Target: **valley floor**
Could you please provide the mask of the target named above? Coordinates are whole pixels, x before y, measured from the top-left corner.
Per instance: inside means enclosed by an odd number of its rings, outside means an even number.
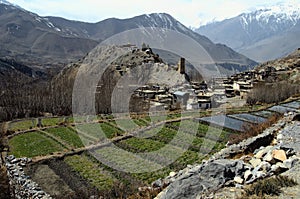
[[[264,121],[274,113],[281,113],[291,110],[296,110],[300,108],[300,101],[294,101],[260,110],[262,107],[249,108],[243,107],[227,109],[223,114],[219,109],[211,111],[196,111],[171,113],[166,115],[139,115],[129,115],[114,119],[111,115],[103,115],[96,117],[60,117],[19,120],[13,121],[8,123],[10,153],[18,158],[25,157],[33,158],[31,162],[24,169],[26,174],[40,185],[42,189],[51,195],[60,198],[67,195],[94,195],[99,193],[111,198],[118,198],[122,192],[124,197],[135,196],[139,187],[148,186],[154,181],[167,176],[174,171],[178,171],[190,165],[199,163],[224,147],[231,136],[242,133],[244,124],[256,124]],[[138,173],[127,173],[111,167],[93,156],[100,153],[106,160],[115,164],[126,165],[126,168],[145,168],[164,163],[175,154],[181,154],[170,164],[157,171]],[[163,154],[162,158],[141,156],[137,158],[134,154],[152,153],[166,146],[170,147],[168,154]],[[224,123],[214,120],[213,111],[224,118]],[[125,151],[115,151],[110,148],[112,144]],[[187,149],[183,148],[184,142],[191,141]],[[42,122],[43,127],[36,127]],[[237,128],[236,123],[242,126]],[[212,121],[207,123],[207,119]]]

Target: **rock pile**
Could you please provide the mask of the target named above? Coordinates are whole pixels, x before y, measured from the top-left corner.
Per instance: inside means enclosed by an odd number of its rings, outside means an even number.
[[[262,147],[256,150],[253,157],[247,157],[252,159],[248,160],[251,168],[244,173],[244,175],[238,176],[244,180],[240,182],[236,181],[234,182],[241,184],[246,183],[244,184],[249,184],[253,182],[258,179],[270,176],[279,174],[293,167],[298,159],[295,155],[296,153],[294,149],[290,148],[283,147],[283,146],[276,145],[272,146]],[[243,157],[241,158],[245,159],[247,158]]]
[[[203,192],[216,190],[235,178],[235,176],[241,176],[247,170],[251,168],[241,160],[218,159],[220,160],[211,160],[200,165],[193,167],[189,167],[179,172],[173,177],[170,176],[165,179],[163,183],[168,183],[170,184],[165,191],[158,195],[157,198],[163,199],[176,198],[185,199],[196,198]],[[154,182],[153,185],[157,184],[157,182]]]
[[[293,167],[298,159],[295,155],[295,150],[288,148],[283,148],[279,146],[269,146],[267,147],[262,147],[256,151],[254,157],[246,156],[241,157],[239,160],[221,159],[210,160],[194,167],[189,167],[182,170],[175,174],[170,175],[165,179],[156,181],[151,185],[154,187],[169,185],[166,190],[156,197],[160,199],[181,198],[185,198],[187,199],[200,197],[204,193],[208,191],[215,191],[225,185],[234,185],[241,188],[245,184],[249,184],[259,179],[281,173]]]
[[[203,161],[201,165],[190,166],[176,173],[172,172],[167,178],[155,181],[152,185],[153,189],[166,188],[155,198],[160,199],[183,198],[200,198],[208,192],[211,192],[217,190],[223,186],[230,185],[234,185],[237,187],[242,187],[247,184],[253,183],[256,180],[270,176],[279,174],[290,169],[296,164],[299,159],[297,155],[297,150],[294,149],[294,145],[287,145],[287,143],[282,140],[290,138],[286,138],[292,127],[294,132],[300,132],[300,122],[290,125],[293,116],[294,116],[293,112],[285,115],[285,117],[276,124],[266,130],[261,134],[255,137],[247,139],[240,143],[229,146],[212,156],[209,160]],[[244,155],[238,159],[230,159],[237,154],[246,152],[254,155]]]
[[[7,168],[10,185],[12,188],[12,194],[15,198],[20,199],[27,198],[31,198],[35,199],[36,198],[51,199],[51,197],[40,188],[38,184],[32,181],[29,176],[25,175],[23,168],[24,167],[25,167],[27,163],[31,162],[31,159],[27,158],[16,158],[12,155],[10,155],[6,157],[6,166]]]

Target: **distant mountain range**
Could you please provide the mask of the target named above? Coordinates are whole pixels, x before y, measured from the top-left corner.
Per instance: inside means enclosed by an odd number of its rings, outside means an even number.
[[[88,52],[98,44],[98,42],[93,40],[73,36],[56,28],[47,18],[40,17],[19,7],[2,1],[0,5],[0,40],[1,44],[0,51],[0,56],[14,59],[23,63],[31,67],[42,67],[44,68],[48,66],[54,67],[55,66],[61,67],[61,64],[77,59],[81,58],[84,54]]]
[[[213,23],[203,26],[196,30],[199,34],[203,34],[209,38],[214,42],[218,43],[222,43],[247,56],[250,58],[260,62],[274,59],[285,56],[300,47],[300,41],[299,37],[300,33],[300,5],[279,4],[274,6],[253,11],[254,12],[240,14],[239,16],[222,21]]]
[[[43,69],[56,67],[60,69],[67,63],[74,62],[83,57],[102,41],[118,33],[128,30],[143,27],[155,27],[171,29],[184,34],[197,41],[219,65],[231,69],[231,65],[237,70],[245,70],[257,64],[253,61],[229,48],[225,45],[215,44],[206,37],[198,34],[183,25],[171,16],[164,13],[137,16],[129,19],[120,19],[112,18],[101,21],[97,23],[88,23],[69,20],[57,17],[42,17],[11,4],[4,1],[0,1],[0,56],[15,60],[33,68],[39,68]]]

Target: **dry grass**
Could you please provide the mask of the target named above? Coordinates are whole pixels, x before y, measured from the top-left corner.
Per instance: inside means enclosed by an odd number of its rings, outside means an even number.
[[[142,191],[133,195],[128,197],[127,199],[152,199],[156,197],[161,191],[161,189],[154,189],[150,190],[148,189],[143,191]]]
[[[281,117],[281,115],[279,114],[275,114],[272,116],[266,121],[262,123],[258,124],[250,124],[243,126],[243,133],[235,134],[230,135],[229,139],[229,143],[232,144],[236,144],[248,138],[253,137],[258,135],[278,121]]]
[[[284,187],[290,187],[294,186],[298,184],[295,180],[286,176],[278,176],[270,178],[261,180],[253,184],[248,188],[245,189],[243,193],[241,198],[256,198],[254,197],[265,198],[267,195],[272,196],[278,196],[281,192],[282,191],[281,188]]]

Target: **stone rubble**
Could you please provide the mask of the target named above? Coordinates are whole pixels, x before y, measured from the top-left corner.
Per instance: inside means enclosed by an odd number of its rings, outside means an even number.
[[[235,187],[243,188],[244,185],[252,183],[259,179],[265,178],[273,175],[277,175],[290,169],[299,161],[299,155],[296,151],[300,152],[300,150],[295,150],[294,145],[296,144],[286,144],[283,140],[295,138],[288,138],[290,128],[300,127],[299,122],[293,125],[289,125],[295,113],[286,113],[285,117],[271,127],[267,129],[261,134],[255,137],[245,140],[238,144],[231,145],[215,154],[208,160],[204,160],[201,165],[190,166],[176,173],[172,172],[169,176],[164,179],[160,179],[152,183],[152,189],[159,189],[163,190],[155,199],[167,199],[178,198],[182,199],[199,198],[203,198],[206,193],[215,191],[224,186],[231,185],[235,185]],[[235,155],[246,151],[253,153],[253,157],[245,155],[240,158],[235,160],[231,159]],[[264,143],[268,143],[255,150],[254,146],[258,146]]]
[[[38,184],[31,180],[30,177],[25,174],[23,169],[26,165],[27,164],[31,162],[31,158],[16,158],[12,155],[10,155],[6,157],[6,166],[11,188],[12,188],[12,193],[11,193],[15,198],[20,199],[29,198],[38,199],[42,198],[43,199],[51,199],[51,196],[45,192],[40,188]]]

